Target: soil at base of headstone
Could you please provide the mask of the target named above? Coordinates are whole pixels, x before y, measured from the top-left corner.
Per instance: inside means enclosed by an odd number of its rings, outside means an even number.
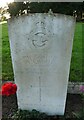
[[[66,118],[74,118],[75,116],[73,114],[74,111],[75,113],[80,112],[81,108],[82,109],[84,102],[82,99],[81,95],[77,94],[67,94],[66,106],[65,111],[65,115],[63,116],[59,116],[57,119],[57,116],[49,116],[47,120],[58,120],[58,118],[61,120],[61,118],[65,117]],[[2,120],[4,120],[4,118],[7,118],[13,115],[16,110],[17,112],[18,108],[17,103],[17,99],[16,95],[12,95],[8,97],[4,96],[2,98]]]

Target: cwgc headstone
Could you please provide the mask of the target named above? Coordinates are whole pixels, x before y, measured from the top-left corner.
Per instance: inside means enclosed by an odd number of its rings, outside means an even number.
[[[9,35],[11,51],[12,60],[14,73],[15,81],[18,87],[17,94],[18,104],[18,108],[22,109],[29,110],[35,109],[41,111],[39,112],[44,112],[50,115],[62,115],[64,114],[66,99],[67,89],[69,74],[71,56],[73,40],[74,33],[74,29],[75,21],[73,17],[65,15],[58,14],[40,13],[36,13],[34,14],[30,14],[14,18],[15,19],[9,19],[8,23],[9,31]]]

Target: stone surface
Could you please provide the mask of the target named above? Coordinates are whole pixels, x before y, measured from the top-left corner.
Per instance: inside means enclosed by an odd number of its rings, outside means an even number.
[[[42,112],[46,112],[47,114],[54,115],[63,115],[65,109],[66,97],[68,81],[70,65],[71,56],[73,40],[74,33],[74,29],[75,21],[72,17],[64,15],[56,14],[52,15],[46,14],[37,13],[35,14],[31,14],[8,20],[9,35],[11,51],[13,65],[15,80],[15,82],[18,86],[17,96],[18,100],[18,107],[22,109],[27,109],[31,110],[34,109],[38,110]]]

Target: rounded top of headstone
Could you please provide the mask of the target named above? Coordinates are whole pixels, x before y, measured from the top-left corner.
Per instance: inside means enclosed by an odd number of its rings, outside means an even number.
[[[16,16],[8,19],[8,21],[11,21],[9,22],[16,20],[16,19],[20,19],[26,17],[30,17],[30,16],[34,17],[35,15],[35,17],[39,16],[43,16],[45,18],[49,16],[50,17],[54,18],[54,17],[62,19],[63,18],[76,21],[75,17],[73,16],[63,14],[57,13],[53,13],[53,12],[50,8],[48,13],[30,13],[19,16]]]

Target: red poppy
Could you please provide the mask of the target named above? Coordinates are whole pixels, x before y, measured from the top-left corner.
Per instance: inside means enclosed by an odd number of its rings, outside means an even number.
[[[15,94],[17,90],[17,85],[11,82],[6,82],[8,83],[4,83],[1,87],[1,89],[0,94],[4,96],[9,96]]]

